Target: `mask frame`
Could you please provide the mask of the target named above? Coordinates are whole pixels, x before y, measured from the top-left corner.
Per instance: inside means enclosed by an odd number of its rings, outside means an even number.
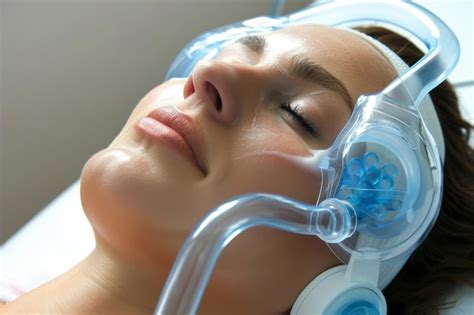
[[[155,314],[195,313],[220,251],[238,234],[253,226],[262,225],[296,233],[316,235],[327,242],[339,258],[348,265],[322,274],[305,289],[295,303],[291,314],[307,312],[329,314],[364,311],[368,314],[386,314],[386,305],[378,283],[379,271],[383,266],[408,257],[429,233],[438,215],[441,203],[443,176],[442,172],[444,155],[427,126],[420,105],[429,92],[444,80],[453,69],[459,57],[459,44],[455,36],[445,23],[425,9],[413,3],[381,1],[337,1],[309,7],[284,17],[271,18],[261,17],[225,26],[200,35],[179,53],[165,78],[187,77],[199,60],[213,58],[220,50],[243,36],[267,33],[291,25],[307,23],[316,23],[339,27],[350,27],[367,23],[386,24],[410,34],[427,47],[427,54],[413,66],[401,74],[379,94],[359,97],[351,118],[334,142],[329,154],[319,166],[325,176],[318,204],[314,206],[279,196],[264,194],[252,194],[237,197],[212,210],[196,227],[184,244],[166,284],[156,310]],[[384,189],[380,197],[376,187],[364,186],[372,173],[383,172],[386,165],[396,166],[394,182],[399,181],[397,190]],[[402,200],[393,214],[380,216],[381,206]],[[347,192],[357,193],[360,202],[345,197]],[[363,194],[374,190],[378,193],[375,201]],[[364,179],[358,171],[358,165],[364,168]],[[319,294],[317,300],[310,298],[315,292]],[[343,13],[350,11],[350,18]],[[320,294],[328,290],[324,297]],[[375,170],[371,166],[380,167]]]

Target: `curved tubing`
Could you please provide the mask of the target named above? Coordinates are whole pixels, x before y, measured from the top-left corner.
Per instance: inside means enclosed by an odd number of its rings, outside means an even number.
[[[427,54],[407,71],[389,85],[382,93],[390,97],[399,98],[408,95],[412,104],[417,106],[426,95],[435,87],[445,80],[456,64],[459,58],[460,50],[459,42],[454,34],[444,22],[436,16],[419,5],[402,1],[381,1],[363,0],[361,1],[339,1],[329,2],[296,12],[287,17],[287,22],[294,23],[316,22],[320,24],[337,26],[344,24],[362,24],[362,22],[379,22],[392,25],[405,30],[416,37],[425,44],[428,49]]]
[[[356,226],[356,216],[352,208],[340,207],[340,201],[329,199],[317,206],[308,205],[281,196],[268,194],[248,194],[224,203],[209,213],[195,228],[184,244],[177,258],[163,290],[158,304],[154,314],[195,314],[217,259],[223,248],[234,238],[242,232],[252,227],[259,226],[264,226],[299,234],[316,235],[326,242],[339,242],[352,235]]]

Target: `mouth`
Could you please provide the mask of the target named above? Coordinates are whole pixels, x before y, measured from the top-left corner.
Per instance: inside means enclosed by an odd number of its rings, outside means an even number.
[[[203,147],[202,138],[192,118],[185,114],[178,111],[173,106],[167,106],[154,109],[147,116],[142,118],[137,122],[136,126],[140,131],[144,132],[152,138],[169,145],[191,159],[200,170],[206,175],[208,171],[203,154]]]

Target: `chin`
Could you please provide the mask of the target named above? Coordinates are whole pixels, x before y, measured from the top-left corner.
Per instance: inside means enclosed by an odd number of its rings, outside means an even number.
[[[120,147],[120,148],[109,147],[96,153],[88,160],[83,168],[81,176],[81,200],[83,208],[94,230],[95,234],[118,251],[124,251],[135,256],[159,256],[167,245],[162,240],[179,237],[182,242],[194,224],[193,214],[186,215],[186,212],[195,210],[187,200],[193,200],[192,196],[186,197],[186,193],[195,192],[197,188],[189,184],[193,181],[188,181],[174,171],[180,168],[165,163],[176,163],[176,159],[164,157],[160,159],[140,149]]]

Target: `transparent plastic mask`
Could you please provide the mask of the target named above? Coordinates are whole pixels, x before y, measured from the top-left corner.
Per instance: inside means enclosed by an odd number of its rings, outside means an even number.
[[[385,260],[410,252],[419,244],[435,220],[440,206],[442,191],[442,163],[432,138],[427,131],[422,119],[415,107],[404,104],[383,94],[360,97],[351,119],[335,141],[325,163],[321,164],[327,183],[322,194],[321,201],[329,197],[348,201],[357,213],[357,230],[351,237],[336,245],[328,244],[342,260],[348,262],[351,255],[355,254]]]
[[[388,266],[397,259],[406,259],[427,235],[436,220],[441,203],[442,189],[442,158],[433,137],[427,128],[418,106],[427,93],[443,81],[453,69],[459,57],[459,44],[454,34],[440,19],[418,5],[400,1],[336,1],[310,7],[284,17],[274,18],[261,17],[230,25],[203,34],[190,43],[176,58],[167,74],[167,78],[188,76],[198,60],[214,58],[221,49],[243,36],[266,33],[291,25],[311,22],[340,27],[351,27],[374,22],[407,32],[427,47],[427,55],[397,78],[379,94],[360,97],[349,120],[329,150],[318,154],[311,165],[321,180],[317,206],[309,205],[280,196],[256,194],[237,197],[212,210],[196,227],[184,245],[166,285],[156,312],[162,314],[195,312],[212,269],[221,250],[237,235],[252,226],[263,225],[295,233],[316,235],[327,242],[336,255],[346,264],[354,257],[380,261],[381,267]]]

